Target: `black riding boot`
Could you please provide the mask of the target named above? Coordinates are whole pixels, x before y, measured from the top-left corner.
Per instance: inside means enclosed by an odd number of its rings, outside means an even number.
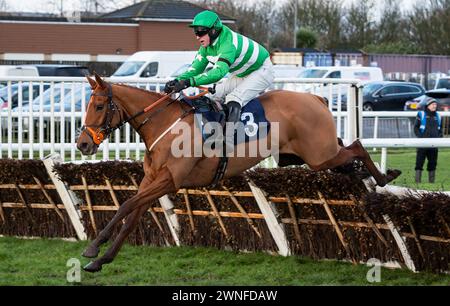
[[[422,171],[420,170],[416,170],[415,175],[415,182],[417,183],[421,183],[421,181]]]
[[[233,151],[234,145],[234,136],[235,130],[233,129],[234,130],[227,129],[227,126],[231,125],[235,126],[234,125],[241,120],[240,119],[241,106],[238,102],[232,101],[231,101],[226,104],[228,110],[227,113],[227,120],[225,128],[226,128],[225,136],[225,140],[226,146],[230,149],[226,151],[229,152]]]
[[[435,171],[429,171],[429,183],[434,183],[435,181]]]

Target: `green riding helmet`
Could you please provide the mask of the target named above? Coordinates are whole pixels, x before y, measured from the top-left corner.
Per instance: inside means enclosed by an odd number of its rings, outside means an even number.
[[[219,35],[221,31],[223,26],[221,21],[219,17],[215,12],[206,10],[199,13],[195,16],[193,22],[188,26],[194,28],[194,33],[198,36],[202,36],[206,34],[210,37],[212,43]]]
[[[217,30],[221,29],[222,27],[222,23],[219,17],[215,12],[207,10],[201,12],[196,15],[193,21],[189,26],[190,27],[200,27],[213,28]]]

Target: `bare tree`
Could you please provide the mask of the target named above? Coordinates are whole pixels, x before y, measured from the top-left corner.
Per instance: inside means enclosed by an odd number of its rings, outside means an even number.
[[[400,7],[400,0],[384,0],[384,5],[381,11],[380,18],[375,26],[374,41],[371,43],[366,43],[363,49],[369,53],[398,53],[402,54],[407,53],[417,53],[417,49],[414,45],[410,38],[411,36],[409,23],[402,11]]]
[[[118,0],[114,1],[106,0],[76,0],[69,2],[61,0],[47,0],[47,4],[49,5],[51,11],[57,12],[58,15],[63,16],[69,11],[79,11],[83,13],[83,15],[89,15],[93,16],[98,15],[109,12],[131,5],[135,4],[141,1],[133,0]]]
[[[356,2],[351,4],[347,12],[344,25],[347,45],[353,48],[361,49],[366,45],[370,44],[374,41],[376,32],[374,16],[374,4],[373,0],[357,0]]]
[[[342,0],[290,0],[280,9],[279,20],[280,24],[284,25],[283,31],[288,34],[292,42],[293,36],[295,9],[297,9],[297,23],[300,28],[308,28],[317,33],[319,38],[318,45],[319,48],[326,48],[330,49],[339,47],[342,41],[341,36],[342,28],[343,2]]]
[[[0,12],[3,12],[8,10],[9,8],[8,4],[7,4],[6,0],[0,0]]]
[[[78,0],[79,4],[80,10],[85,13],[89,13],[92,15],[97,15],[113,11],[130,5],[136,4],[139,1],[133,0],[119,0],[115,1],[105,0]]]
[[[47,0],[47,4],[49,8],[49,11],[53,12],[57,14],[62,17],[63,15],[64,17],[64,4],[62,0]]]
[[[416,5],[408,17],[410,22],[411,32],[411,39],[424,53],[433,54],[441,54],[450,55],[450,0],[428,0]]]
[[[377,43],[389,43],[401,41],[408,39],[408,26],[407,21],[403,15],[400,6],[400,0],[384,0],[383,10],[382,8],[380,20],[377,25],[376,38]]]
[[[232,18],[236,19],[235,30],[263,44],[268,48],[293,46],[294,37],[294,16],[297,16],[297,22],[298,28],[307,28],[316,33],[318,39],[317,48],[329,50],[339,48],[362,49],[376,51],[385,50],[395,53],[405,53],[418,52],[436,54],[450,54],[450,0],[425,0],[413,7],[412,11],[406,15],[401,12],[400,0],[384,0],[384,5],[381,11],[379,21],[375,20],[375,9],[374,0],[354,0],[347,9],[343,6],[345,0],[287,0],[280,6],[276,0],[262,0],[251,2],[239,0],[189,0],[194,3]],[[77,5],[77,9],[85,15],[98,15],[135,4],[141,0],[73,0],[70,4]],[[75,6],[69,7],[68,1],[54,0],[47,0],[47,4],[60,15],[64,17],[64,11],[73,10]],[[7,6],[6,0],[0,0],[0,10],[6,10]]]

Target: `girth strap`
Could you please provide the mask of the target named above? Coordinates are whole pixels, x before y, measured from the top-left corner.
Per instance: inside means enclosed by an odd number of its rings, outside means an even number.
[[[212,183],[212,187],[213,187],[217,186],[218,182],[222,180],[226,171],[228,162],[228,158],[225,154],[224,156],[220,157],[218,167],[217,167],[215,176]]]

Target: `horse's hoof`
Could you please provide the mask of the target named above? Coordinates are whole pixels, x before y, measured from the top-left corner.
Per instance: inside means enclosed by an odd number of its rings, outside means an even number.
[[[83,270],[87,272],[98,272],[102,270],[102,265],[99,264],[94,261],[95,262],[90,262],[90,263],[83,267]]]
[[[388,183],[392,181],[397,178],[397,177],[401,175],[402,172],[399,170],[396,169],[390,170],[391,169],[387,170],[386,178]]]
[[[100,251],[98,247],[93,247],[89,246],[82,254],[83,257],[92,258],[96,258],[98,256],[99,252]]]

